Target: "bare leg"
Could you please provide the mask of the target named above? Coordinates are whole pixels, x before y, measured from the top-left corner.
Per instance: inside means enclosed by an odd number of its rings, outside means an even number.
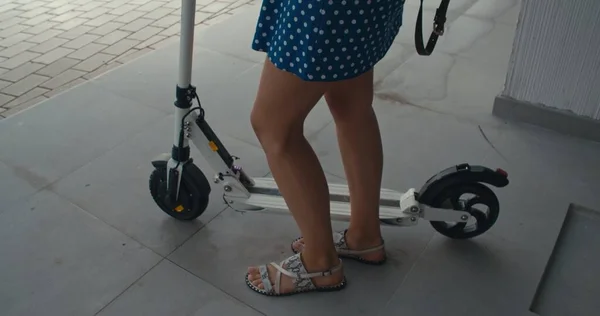
[[[373,70],[363,75],[349,80],[333,83],[324,94],[335,121],[338,140],[351,197],[351,216],[350,225],[346,235],[346,241],[350,249],[357,250],[368,249],[382,244],[379,217],[379,203],[382,174],[383,158],[381,139],[377,118],[372,107],[373,95]],[[383,249],[362,255],[363,259],[377,261],[385,258],[385,251]],[[295,243],[294,249],[303,248],[305,243],[304,238]]]
[[[266,154],[271,171],[280,190],[305,239],[305,248],[302,255],[303,262],[308,272],[325,271],[339,264],[339,260],[333,244],[330,214],[328,188],[324,174],[316,155],[303,134],[303,126],[306,117],[325,92],[329,83],[306,82],[291,74],[280,70],[267,61],[264,66],[258,93],[251,116],[252,125]],[[341,270],[331,276],[315,278],[312,282],[317,286],[322,286],[340,283],[344,277]],[[263,288],[258,267],[250,267],[248,271],[250,280],[256,286]],[[281,292],[292,290],[292,281],[286,276],[282,276]],[[274,283],[275,268],[269,267],[270,280]]]
[[[382,175],[383,157],[381,137],[377,119],[372,107],[373,97],[373,70],[357,78],[335,84],[324,94],[335,121],[338,140],[351,198],[351,220],[346,236],[347,243],[350,248],[359,250],[377,246],[382,244],[379,217],[379,204]],[[380,260],[385,256],[384,249],[376,252],[363,255],[366,260]]]

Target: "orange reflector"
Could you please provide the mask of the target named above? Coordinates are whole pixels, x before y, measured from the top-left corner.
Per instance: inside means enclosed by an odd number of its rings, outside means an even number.
[[[175,206],[174,210],[179,213],[180,211],[181,213],[184,209],[185,208],[181,205],[180,205],[176,207]]]
[[[210,146],[211,150],[216,152],[218,149],[217,145],[212,141],[209,142],[209,148]]]

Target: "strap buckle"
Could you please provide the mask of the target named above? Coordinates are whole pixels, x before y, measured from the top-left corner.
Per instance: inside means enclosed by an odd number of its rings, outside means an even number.
[[[434,23],[433,26],[433,33],[439,36],[443,36],[444,34],[444,28],[443,24]]]
[[[439,9],[438,9],[434,18],[433,29],[433,33],[441,37],[444,33],[444,25],[446,21],[446,19],[445,14],[440,14]]]

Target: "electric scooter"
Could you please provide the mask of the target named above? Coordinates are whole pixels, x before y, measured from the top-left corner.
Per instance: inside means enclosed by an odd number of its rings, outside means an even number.
[[[236,211],[255,211],[270,210],[288,212],[287,205],[273,178],[252,178],[235,162],[237,158],[231,155],[209,125],[195,88],[191,83],[191,76],[195,19],[195,0],[182,0],[179,75],[176,89],[174,142],[171,153],[161,154],[152,161],[154,168],[149,180],[150,193],[161,210],[176,219],[186,221],[193,220],[202,215],[208,205],[211,185],[205,175],[194,163],[190,155],[190,141],[197,147],[204,158],[217,173],[213,182],[222,186],[224,203]],[[447,168],[429,179],[418,191],[412,188],[405,192],[382,189],[380,195],[380,220],[383,224],[399,226],[414,226],[421,219],[428,220],[436,231],[452,239],[467,239],[483,234],[494,225],[499,215],[499,200],[489,186],[504,187],[509,183],[507,173],[500,169],[493,170],[489,168],[465,163]],[[330,208],[332,219],[348,220],[350,216],[350,194],[347,186],[340,184],[328,184],[330,196]],[[194,100],[199,106],[193,107]]]

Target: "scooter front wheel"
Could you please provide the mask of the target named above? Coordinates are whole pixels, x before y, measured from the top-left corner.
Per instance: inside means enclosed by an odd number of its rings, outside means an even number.
[[[178,200],[172,201],[169,196],[167,189],[167,173],[168,171],[166,162],[154,163],[155,168],[150,176],[149,183],[150,192],[154,200],[160,209],[175,219],[187,221],[195,219],[204,213],[209,203],[209,197],[211,190],[210,184],[203,173],[197,166],[190,162],[186,163],[183,168],[183,173],[179,189]]]
[[[499,215],[499,202],[497,197],[491,189],[483,184],[474,182],[475,183],[464,183],[451,186],[441,191],[438,195],[433,198],[433,202],[431,206],[438,208],[453,209],[470,213],[472,217],[468,222],[450,222],[434,221],[430,222],[433,228],[441,234],[447,237],[455,239],[469,239],[481,235],[490,229],[495,223]]]

